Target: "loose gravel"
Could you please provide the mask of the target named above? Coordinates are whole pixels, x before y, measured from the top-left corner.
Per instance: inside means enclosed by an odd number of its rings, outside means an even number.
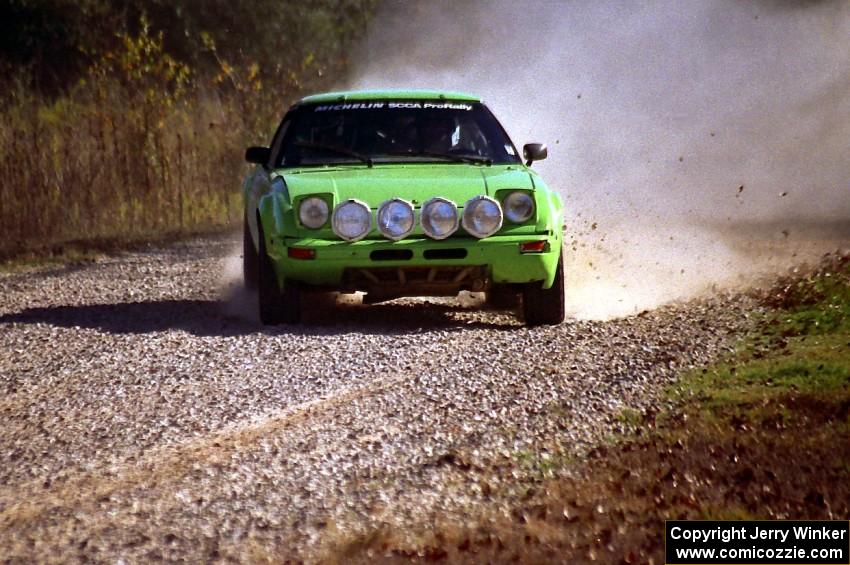
[[[347,532],[428,523],[447,515],[462,516],[478,503],[515,496],[514,487],[539,470],[516,463],[528,457],[577,457],[622,426],[622,410],[658,410],[661,389],[683,369],[703,364],[728,349],[746,327],[754,306],[747,298],[733,295],[675,305],[612,321],[568,321],[557,327],[526,329],[511,315],[446,300],[406,300],[368,307],[317,297],[304,325],[266,328],[254,321],[252,299],[222,273],[233,271],[235,240],[225,236],[106,258],[91,264],[0,275],[0,537],[0,560],[145,562],[155,559],[202,561],[259,561],[280,556],[313,559]]]

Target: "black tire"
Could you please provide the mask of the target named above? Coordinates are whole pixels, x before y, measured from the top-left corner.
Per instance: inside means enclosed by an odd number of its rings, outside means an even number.
[[[287,280],[282,294],[283,312],[283,323],[294,324],[300,323],[301,319],[301,308],[302,304],[301,297],[301,284],[293,280]]]
[[[513,310],[519,306],[520,298],[520,291],[515,287],[510,286],[496,285],[486,292],[485,299],[488,307],[495,310]]]
[[[532,326],[541,325],[557,325],[564,321],[565,315],[563,250],[558,261],[554,282],[551,288],[543,289],[540,282],[526,284],[523,290],[523,308],[526,325]]]
[[[271,260],[266,252],[264,236],[259,224],[258,283],[258,303],[260,320],[265,325],[276,325],[282,323],[298,323],[300,319],[300,287],[297,281],[289,280],[285,282],[283,291],[281,291]]]
[[[250,229],[246,217],[243,222],[244,226],[243,233],[243,283],[245,288],[252,291],[256,290],[258,285],[258,254],[252,239]]]

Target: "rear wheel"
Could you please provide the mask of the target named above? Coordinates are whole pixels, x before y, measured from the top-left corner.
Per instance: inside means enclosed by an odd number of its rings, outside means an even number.
[[[526,324],[530,326],[541,325],[553,325],[560,324],[565,318],[564,279],[563,258],[563,250],[558,261],[554,282],[551,288],[543,289],[540,282],[526,284],[523,290],[523,307]]]
[[[266,325],[276,325],[282,323],[296,323],[300,321],[300,286],[296,281],[286,280],[282,292],[271,260],[266,252],[264,235],[260,226],[259,239],[258,268],[257,273],[259,317],[262,323]]]
[[[244,226],[243,233],[243,281],[245,288],[252,291],[257,289],[258,281],[258,254],[253,242],[248,222],[246,217],[243,222]]]

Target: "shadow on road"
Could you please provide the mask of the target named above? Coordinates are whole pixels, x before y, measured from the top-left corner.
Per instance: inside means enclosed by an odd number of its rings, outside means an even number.
[[[329,298],[318,297],[306,304],[302,323],[297,325],[263,326],[256,319],[250,298],[238,295],[229,299],[215,300],[169,300],[31,308],[17,313],[0,316],[0,324],[46,324],[65,328],[80,327],[116,334],[141,334],[177,330],[200,336],[231,336],[258,333],[270,335],[333,335],[351,333],[384,334],[403,334],[476,328],[503,329],[517,328],[515,324],[500,318],[501,323],[481,320],[477,314],[473,319],[464,319],[465,312],[471,314],[476,311],[451,302],[390,303],[367,306],[335,303]]]

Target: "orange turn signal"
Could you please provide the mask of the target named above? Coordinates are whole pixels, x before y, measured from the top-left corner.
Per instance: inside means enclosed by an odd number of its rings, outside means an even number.
[[[310,260],[315,259],[315,249],[304,248],[288,247],[288,257],[294,259],[306,260]]]
[[[544,240],[539,241],[527,242],[520,244],[520,253],[542,253],[546,250],[547,242]]]

